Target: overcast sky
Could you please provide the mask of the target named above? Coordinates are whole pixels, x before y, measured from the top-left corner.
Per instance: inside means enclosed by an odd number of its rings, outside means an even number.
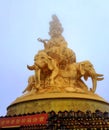
[[[68,43],[68,47],[72,49],[76,54],[77,62],[85,60],[89,60],[93,64],[96,71],[98,73],[104,74],[104,80],[98,82],[96,93],[102,97],[109,102],[109,42],[109,0],[0,0],[0,116],[6,114],[6,109],[17,97],[21,96],[23,91],[27,85],[28,77],[34,73],[33,71],[30,71],[26,68],[27,64],[32,66],[33,62],[34,56],[38,51],[43,49],[43,45],[37,41],[37,37],[49,39],[50,38],[48,34],[49,30],[49,23],[53,14],[56,14],[60,20],[64,29],[63,35]],[[89,88],[91,85],[89,82]]]

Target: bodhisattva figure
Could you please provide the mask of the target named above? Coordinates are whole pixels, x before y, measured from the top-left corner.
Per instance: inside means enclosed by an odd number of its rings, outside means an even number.
[[[59,21],[56,15],[53,15],[53,21],[50,22],[50,29],[49,34],[51,37],[51,39],[49,40],[45,39],[45,40],[40,39],[42,38],[38,38],[38,41],[42,42],[44,45],[44,50],[48,55],[57,60],[57,63],[61,66],[62,64],[62,66],[67,64],[70,63],[76,62],[76,57],[74,51],[70,49],[67,47],[67,43],[62,35],[63,29],[60,22]]]

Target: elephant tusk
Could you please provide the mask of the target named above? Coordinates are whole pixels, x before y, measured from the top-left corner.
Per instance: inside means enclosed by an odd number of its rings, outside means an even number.
[[[30,70],[35,70],[35,66],[34,65],[32,66],[27,65],[27,68]]]
[[[97,78],[97,81],[100,81],[104,79],[105,78]]]
[[[104,79],[103,74],[96,74],[96,78],[99,82],[100,81]]]
[[[101,77],[105,75],[102,74],[96,74],[97,77]]]

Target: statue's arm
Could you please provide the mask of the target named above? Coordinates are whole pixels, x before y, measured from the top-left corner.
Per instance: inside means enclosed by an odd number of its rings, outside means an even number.
[[[47,44],[48,40],[46,39],[43,40],[40,38],[37,39],[38,41],[43,43],[45,48],[47,47]]]

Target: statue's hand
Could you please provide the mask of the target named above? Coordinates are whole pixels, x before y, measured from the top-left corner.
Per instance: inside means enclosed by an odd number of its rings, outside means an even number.
[[[40,38],[36,39],[41,42],[42,42],[44,41]]]
[[[44,40],[40,38],[36,39],[40,42],[45,43],[49,40],[45,39]]]

